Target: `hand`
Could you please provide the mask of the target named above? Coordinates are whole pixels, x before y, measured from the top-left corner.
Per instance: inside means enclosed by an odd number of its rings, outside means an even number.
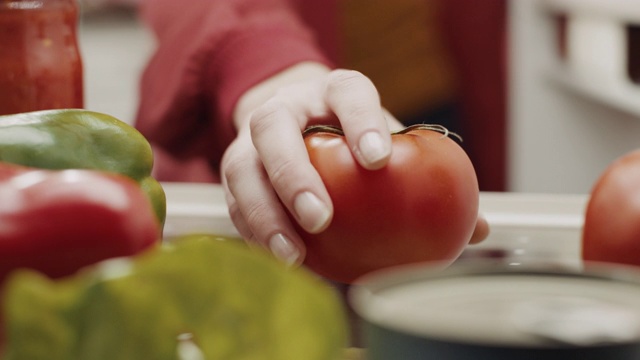
[[[490,226],[483,214],[479,214],[477,222],[472,235],[470,239],[469,244],[477,244],[481,242],[487,238],[490,233]]]
[[[367,169],[379,169],[386,164],[391,154],[390,128],[402,128],[401,124],[382,109],[377,91],[369,79],[356,71],[338,70],[331,71],[319,65],[306,63],[294,67],[258,86],[243,96],[236,109],[235,117],[239,135],[224,154],[221,168],[231,219],[242,236],[266,247],[287,263],[298,264],[304,260],[305,246],[292,226],[285,210],[285,206],[304,229],[313,233],[322,231],[330,223],[333,212],[331,200],[319,176],[309,161],[301,133],[309,125],[316,122],[333,123],[342,127],[359,163]]]
[[[368,78],[358,72],[346,70],[330,70],[318,64],[305,63],[296,66],[254,87],[239,100],[234,117],[239,134],[224,154],[221,166],[222,180],[232,221],[242,236],[249,241],[262,245],[287,264],[298,265],[304,260],[305,252],[304,244],[292,226],[285,207],[306,231],[313,233],[322,232],[329,224],[333,214],[332,202],[321,179],[309,161],[301,131],[313,123],[335,124],[342,127],[355,157],[364,168],[375,170],[385,166],[391,155],[391,130],[402,129],[402,124],[382,108],[376,88]],[[474,234],[473,242],[478,242],[487,236],[486,221],[479,217],[479,225]]]

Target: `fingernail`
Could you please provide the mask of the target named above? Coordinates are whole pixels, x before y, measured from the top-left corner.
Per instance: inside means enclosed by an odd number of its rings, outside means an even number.
[[[388,146],[384,141],[382,137],[378,132],[370,131],[361,136],[358,145],[357,151],[363,161],[368,165],[373,165],[373,167],[381,161],[387,158],[390,152]]]
[[[295,199],[294,204],[294,209],[301,226],[310,233],[315,233],[324,228],[331,215],[327,206],[317,197],[312,193],[307,191],[299,194]]]
[[[279,259],[288,265],[293,265],[297,263],[300,259],[301,253],[299,249],[287,238],[281,234],[275,234],[270,238],[269,243],[269,250],[273,253],[275,257]]]

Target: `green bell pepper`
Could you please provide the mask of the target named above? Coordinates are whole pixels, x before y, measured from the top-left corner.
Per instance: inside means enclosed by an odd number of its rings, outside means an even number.
[[[56,170],[69,169],[88,169],[122,174],[131,178],[138,182],[150,200],[161,225],[166,218],[166,199],[164,191],[159,182],[150,175],[153,165],[153,155],[151,147],[146,138],[130,125],[111,116],[101,113],[79,109],[64,109],[60,110],[47,110],[0,116],[0,162],[10,163],[37,168]]]

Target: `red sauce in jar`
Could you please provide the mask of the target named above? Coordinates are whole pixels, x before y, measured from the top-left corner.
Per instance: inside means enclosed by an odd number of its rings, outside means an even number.
[[[58,108],[83,108],[83,76],[82,63],[77,40],[78,10],[77,0],[0,0],[0,114],[7,114]]]

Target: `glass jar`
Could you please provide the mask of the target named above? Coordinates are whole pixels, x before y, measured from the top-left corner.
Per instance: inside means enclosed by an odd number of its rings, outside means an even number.
[[[77,40],[77,33],[79,12],[77,0],[0,0],[0,114],[8,114],[48,109],[67,108],[83,108],[83,74],[82,63]]]

